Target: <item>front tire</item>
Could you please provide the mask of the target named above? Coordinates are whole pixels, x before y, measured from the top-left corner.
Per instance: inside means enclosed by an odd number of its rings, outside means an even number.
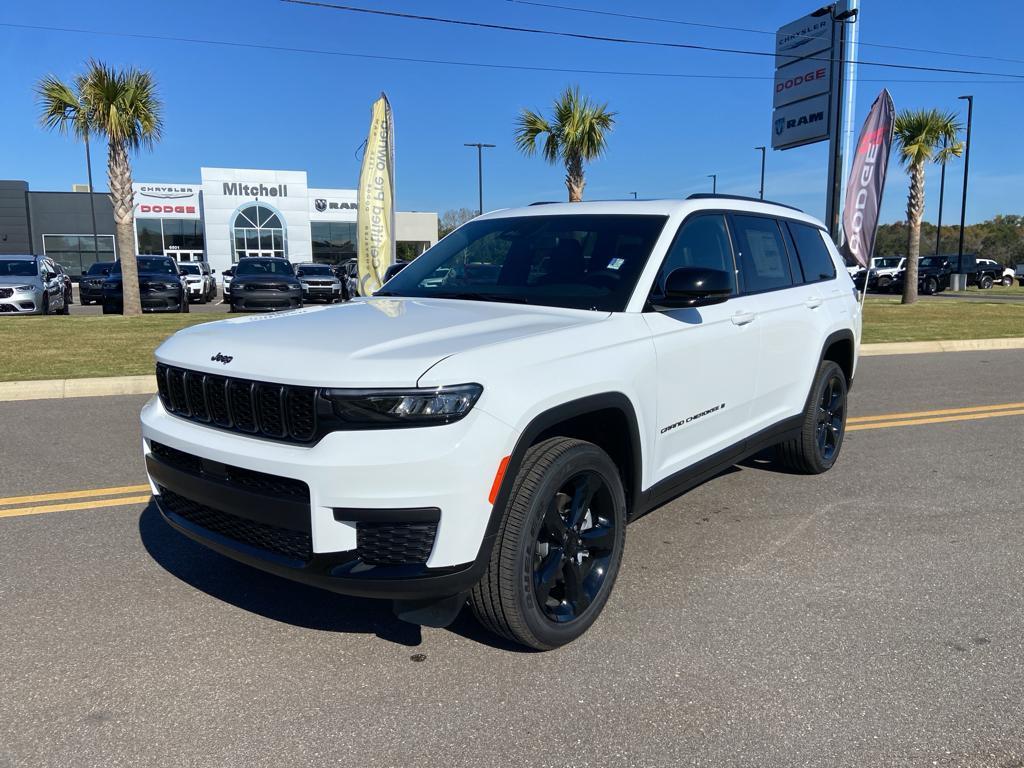
[[[992,277],[988,275],[983,275],[979,281],[979,289],[985,290],[990,289],[993,287],[994,282]]]
[[[1012,287],[1014,278],[1008,275],[1004,275],[1001,281],[1001,285],[1005,287]]]
[[[471,591],[470,602],[477,619],[489,630],[531,648],[548,651],[578,638],[594,623],[608,600],[620,567],[625,540],[626,510],[625,495],[618,469],[606,453],[594,444],[557,436],[529,448],[516,477],[484,577]]]
[[[779,460],[789,469],[804,474],[820,474],[831,469],[839,455],[845,433],[847,410],[847,383],[845,374],[839,365],[827,360],[821,363],[807,402],[799,436],[778,445]]]

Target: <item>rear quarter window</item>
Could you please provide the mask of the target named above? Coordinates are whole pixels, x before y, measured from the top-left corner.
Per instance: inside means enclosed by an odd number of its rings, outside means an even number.
[[[790,221],[788,226],[796,247],[797,255],[801,270],[803,274],[803,282],[811,283],[834,279],[836,275],[835,265],[828,249],[823,240],[823,233],[818,228],[796,222]]]

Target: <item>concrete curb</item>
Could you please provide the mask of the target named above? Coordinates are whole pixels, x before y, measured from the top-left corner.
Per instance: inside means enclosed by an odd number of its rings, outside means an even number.
[[[152,394],[156,392],[155,376],[151,375],[52,380],[0,382],[0,402],[12,401],[85,397]],[[998,339],[983,339],[865,344],[860,347],[860,357],[950,352],[1024,349],[1024,338],[1002,338]]]
[[[0,401],[11,401],[84,397],[151,394],[156,392],[155,376],[149,375],[71,379],[0,382]]]
[[[1024,349],[1024,338],[976,339],[881,343],[861,345],[860,352],[861,357],[874,356],[897,355],[952,352],[1006,350],[1013,349]]]

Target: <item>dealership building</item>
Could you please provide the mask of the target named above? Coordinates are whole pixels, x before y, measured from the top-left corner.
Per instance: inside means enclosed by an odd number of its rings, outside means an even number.
[[[294,262],[313,261],[335,264],[356,256],[357,190],[309,188],[306,172],[202,167],[199,182],[142,182],[134,184],[136,252],[140,254],[165,254],[182,261],[206,261],[219,272],[244,256],[277,256]],[[50,256],[77,277],[96,260],[107,261],[117,257],[112,207],[106,193],[93,193],[98,239],[94,245],[89,192],[36,192],[25,181],[0,181],[0,253],[32,253]],[[395,230],[401,254],[416,256],[437,241],[438,225],[436,212],[396,212]]]

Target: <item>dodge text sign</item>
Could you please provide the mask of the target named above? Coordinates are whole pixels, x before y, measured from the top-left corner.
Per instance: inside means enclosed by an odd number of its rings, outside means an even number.
[[[829,93],[803,100],[777,109],[773,113],[772,136],[772,149],[785,149],[826,139],[829,134]]]
[[[799,62],[777,69],[775,75],[773,105],[776,108],[828,92],[830,88],[831,74],[831,62],[811,60]]]

